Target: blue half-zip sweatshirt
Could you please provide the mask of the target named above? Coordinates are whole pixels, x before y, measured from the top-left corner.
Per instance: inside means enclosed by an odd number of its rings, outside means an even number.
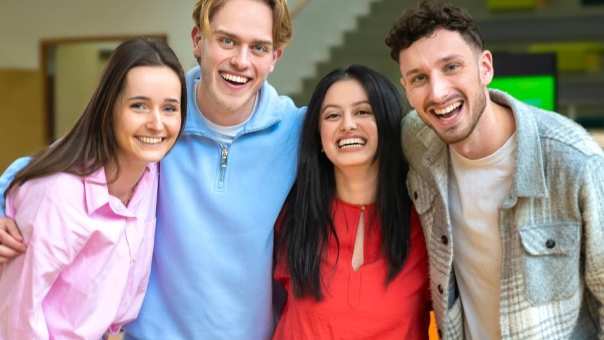
[[[138,319],[126,327],[126,340],[212,340],[217,339],[232,340],[269,339],[273,328],[272,302],[272,274],[273,226],[282,205],[294,181],[301,126],[305,109],[296,107],[289,97],[279,96],[274,88],[266,82],[261,88],[255,112],[231,145],[221,145],[204,122],[196,102],[195,85],[199,80],[200,73],[198,66],[187,73],[188,113],[183,133],[167,156],[160,163],[160,180],[157,211],[157,225],[150,283]],[[24,165],[23,161],[2,176],[6,182]]]
[[[150,282],[141,312],[137,320],[127,327],[127,339],[211,340],[216,339],[235,340],[268,339],[273,327],[271,277],[274,222],[295,178],[297,154],[304,109],[297,108],[289,98],[279,96],[273,87],[266,82],[261,89],[255,112],[231,145],[222,145],[213,138],[214,134],[204,123],[196,103],[195,85],[199,78],[199,68],[195,68],[187,73],[188,107],[187,120],[183,134],[169,154],[162,160],[158,201],[156,240]]]

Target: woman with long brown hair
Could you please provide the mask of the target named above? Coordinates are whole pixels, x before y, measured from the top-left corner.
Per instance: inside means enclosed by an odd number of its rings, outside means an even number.
[[[25,254],[8,263],[0,274],[0,339],[44,339],[65,338],[98,339],[108,332],[115,332],[137,316],[148,281],[153,247],[158,176],[157,162],[170,150],[180,133],[186,112],[186,95],[183,71],[174,53],[164,42],[141,38],[123,42],[113,53],[96,90],[80,118],[66,136],[32,158],[31,162],[19,172],[9,187],[7,199],[7,215],[15,220],[28,244]]]

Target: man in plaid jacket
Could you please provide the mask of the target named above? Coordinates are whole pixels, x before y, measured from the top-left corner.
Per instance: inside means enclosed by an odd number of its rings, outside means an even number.
[[[494,73],[491,53],[484,49],[476,24],[466,12],[452,5],[424,1],[418,8],[405,11],[386,38],[393,59],[399,63],[402,83],[408,100],[414,109],[403,121],[403,147],[411,167],[408,177],[409,192],[420,215],[429,249],[432,298],[441,336],[445,339],[604,339],[604,156],[602,150],[581,127],[561,115],[531,107],[502,92],[486,89]]]

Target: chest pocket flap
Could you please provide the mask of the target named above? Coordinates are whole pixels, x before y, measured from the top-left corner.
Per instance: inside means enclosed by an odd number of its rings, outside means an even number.
[[[569,222],[567,223],[559,223],[543,225],[534,225],[524,226],[519,229],[521,241],[524,249],[528,254],[536,256],[543,255],[568,255],[574,252],[578,248],[580,227],[578,223]]]

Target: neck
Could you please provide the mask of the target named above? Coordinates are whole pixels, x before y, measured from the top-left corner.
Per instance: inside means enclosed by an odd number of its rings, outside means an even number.
[[[367,167],[357,168],[348,168],[344,170],[335,168],[336,195],[342,200],[348,203],[360,205],[370,204],[374,202],[377,189],[377,175],[378,165],[377,162]]]
[[[118,171],[117,165],[114,160],[105,166],[105,171],[108,184],[108,190],[111,195],[118,198],[126,205],[127,205],[131,198],[135,188],[142,175],[145,170],[146,165],[138,163],[139,164],[133,164],[126,161],[119,161],[119,174]]]
[[[515,131],[515,122],[513,114],[510,109],[487,99],[485,109],[478,123],[470,136],[462,141],[450,146],[459,154],[469,159],[479,159],[492,154],[505,144]]]
[[[212,96],[208,95],[209,91],[202,88],[203,83],[199,81],[196,91],[196,98],[197,104],[204,117],[215,124],[223,126],[231,126],[239,124],[243,122],[250,117],[257,95],[253,97],[243,105],[239,107],[228,107],[222,104]]]

